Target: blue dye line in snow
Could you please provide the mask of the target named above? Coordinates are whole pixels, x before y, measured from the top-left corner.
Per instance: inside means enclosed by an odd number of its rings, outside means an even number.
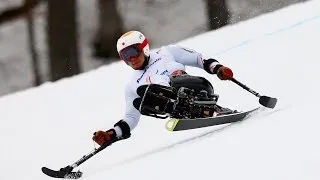
[[[219,55],[223,54],[240,47],[245,45],[251,42],[253,42],[260,39],[265,38],[269,36],[275,35],[275,34],[286,31],[292,29],[296,28],[297,27],[312,21],[320,18],[320,15],[319,15],[303,20],[292,25],[284,28],[279,29],[275,31],[264,34],[260,36],[249,39],[242,42],[227,49],[219,52],[214,55]]]

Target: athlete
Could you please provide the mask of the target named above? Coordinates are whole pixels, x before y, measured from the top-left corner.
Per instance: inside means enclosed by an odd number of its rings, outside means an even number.
[[[139,86],[147,84],[157,84],[165,86],[170,86],[170,77],[185,74],[186,66],[198,67],[204,70],[210,74],[216,74],[220,80],[231,80],[233,77],[233,73],[231,69],[221,64],[216,60],[212,58],[204,59],[201,54],[193,50],[188,49],[178,45],[170,45],[164,46],[159,49],[152,51],[149,50],[149,44],[147,38],[140,31],[129,31],[120,37],[117,42],[117,50],[122,61],[135,70],[131,81],[127,84],[125,92],[126,106],[124,117],[114,125],[114,127],[106,131],[100,130],[94,133],[93,140],[100,145],[114,140],[120,138],[126,138],[130,137],[132,131],[137,125],[140,118],[141,114],[134,106],[133,103],[134,99],[138,97],[136,90]]]

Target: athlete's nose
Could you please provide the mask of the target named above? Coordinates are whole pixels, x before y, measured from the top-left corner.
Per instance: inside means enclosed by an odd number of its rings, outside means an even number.
[[[139,59],[136,57],[130,57],[130,61],[133,62],[135,62]]]

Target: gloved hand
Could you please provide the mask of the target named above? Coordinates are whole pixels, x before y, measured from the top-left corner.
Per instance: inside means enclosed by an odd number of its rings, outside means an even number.
[[[115,139],[116,137],[116,133],[114,129],[111,129],[107,131],[99,131],[95,132],[93,137],[92,138],[95,142],[101,146],[102,145]]]
[[[217,75],[220,80],[231,80],[233,77],[233,73],[231,69],[227,67],[223,66],[221,66],[217,71]]]

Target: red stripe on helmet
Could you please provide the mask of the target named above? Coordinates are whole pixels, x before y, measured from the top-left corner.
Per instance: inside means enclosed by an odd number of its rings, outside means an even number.
[[[141,52],[142,51],[144,47],[148,44],[148,40],[145,38],[143,42],[140,44],[139,44],[138,48]]]

